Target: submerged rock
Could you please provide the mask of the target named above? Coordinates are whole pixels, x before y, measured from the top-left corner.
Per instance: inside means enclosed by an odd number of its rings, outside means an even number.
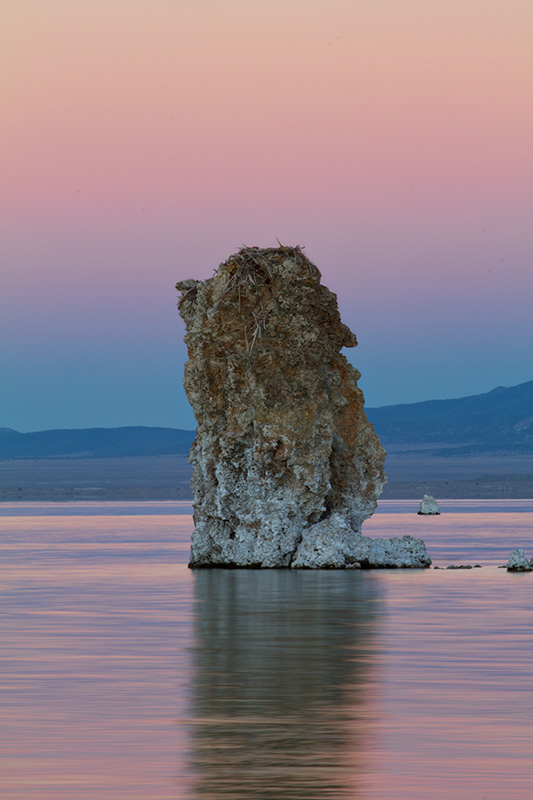
[[[339,351],[357,344],[356,337],[341,321],[335,295],[320,283],[320,273],[297,246],[262,249],[244,248],[221,265],[212,278],[203,282],[191,280],[178,282],[180,314],[186,322],[189,359],[185,368],[184,386],[199,425],[189,458],[193,466],[192,486],[195,504],[190,566],[225,566],[324,568],[352,567],[362,563],[375,566],[419,566],[421,544],[408,537],[377,545],[361,535],[361,525],[373,512],[386,479],[384,472],[385,453],[363,409],[364,398],[356,383],[360,375]]]
[[[424,495],[419,507],[418,514],[423,515],[438,515],[441,513],[439,507],[435,498],[431,495],[424,494]]]
[[[507,570],[514,572],[527,572],[532,571],[533,568],[529,560],[525,557],[523,548],[516,548],[511,553],[507,565]]]

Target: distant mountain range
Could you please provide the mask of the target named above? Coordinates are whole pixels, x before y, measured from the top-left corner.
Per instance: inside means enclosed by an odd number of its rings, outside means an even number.
[[[454,455],[500,451],[516,453],[533,453],[533,380],[511,388],[499,387],[488,393],[449,400],[439,400],[366,409],[367,414],[385,446],[394,446],[396,450],[424,452],[429,454]],[[195,435],[194,431],[167,428],[145,427],[122,427],[55,430],[24,433],[5,428],[0,428],[0,459],[85,458],[187,454]]]
[[[450,400],[439,400],[366,409],[367,414],[385,445],[413,445],[417,450],[434,451],[444,456],[446,449],[454,455],[493,451],[503,451],[517,453],[533,453],[533,380],[511,388],[499,387],[487,393]]]
[[[167,428],[139,427],[71,429],[50,430],[28,433],[20,433],[12,429],[0,428],[0,459],[29,458],[33,459],[50,458],[91,458],[180,454],[188,454],[190,447],[195,436],[195,431]]]

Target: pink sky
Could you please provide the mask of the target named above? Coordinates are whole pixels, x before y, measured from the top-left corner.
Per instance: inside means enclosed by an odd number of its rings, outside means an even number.
[[[338,293],[343,317],[358,335],[360,347],[349,356],[363,373],[361,385],[371,406],[474,393],[533,379],[532,262],[533,158],[533,5],[527,0],[365,0],[269,0],[268,4],[246,0],[98,0],[89,4],[70,0],[6,0],[1,15],[4,125],[2,131],[2,216],[5,223],[0,320],[4,354],[0,366],[9,386],[0,424],[21,429],[131,424],[194,426],[179,387],[185,355],[173,284],[182,277],[209,277],[216,266],[242,244],[301,243],[323,273],[324,282]]]

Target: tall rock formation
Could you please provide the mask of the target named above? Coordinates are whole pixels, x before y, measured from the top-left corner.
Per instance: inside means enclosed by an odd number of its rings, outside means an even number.
[[[368,564],[372,541],[361,535],[361,523],[372,514],[384,483],[384,451],[363,410],[364,398],[356,383],[360,375],[339,351],[357,344],[355,335],[341,321],[335,295],[320,283],[320,273],[297,246],[262,249],[244,248],[220,265],[213,277],[205,281],[186,280],[178,282],[180,314],[186,322],[189,359],[185,368],[184,385],[199,426],[189,459],[193,466],[192,486],[196,502],[190,566],[309,567],[342,567]],[[412,559],[413,544],[400,546],[403,561]]]

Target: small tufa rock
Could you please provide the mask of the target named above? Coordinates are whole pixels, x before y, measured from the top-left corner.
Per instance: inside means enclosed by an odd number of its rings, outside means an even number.
[[[420,504],[418,512],[419,515],[438,515],[441,513],[438,505],[434,497],[431,495],[424,494],[423,498]]]
[[[525,557],[523,548],[516,548],[511,553],[507,565],[507,571],[514,572],[527,572],[532,571],[533,568],[529,560]]]

